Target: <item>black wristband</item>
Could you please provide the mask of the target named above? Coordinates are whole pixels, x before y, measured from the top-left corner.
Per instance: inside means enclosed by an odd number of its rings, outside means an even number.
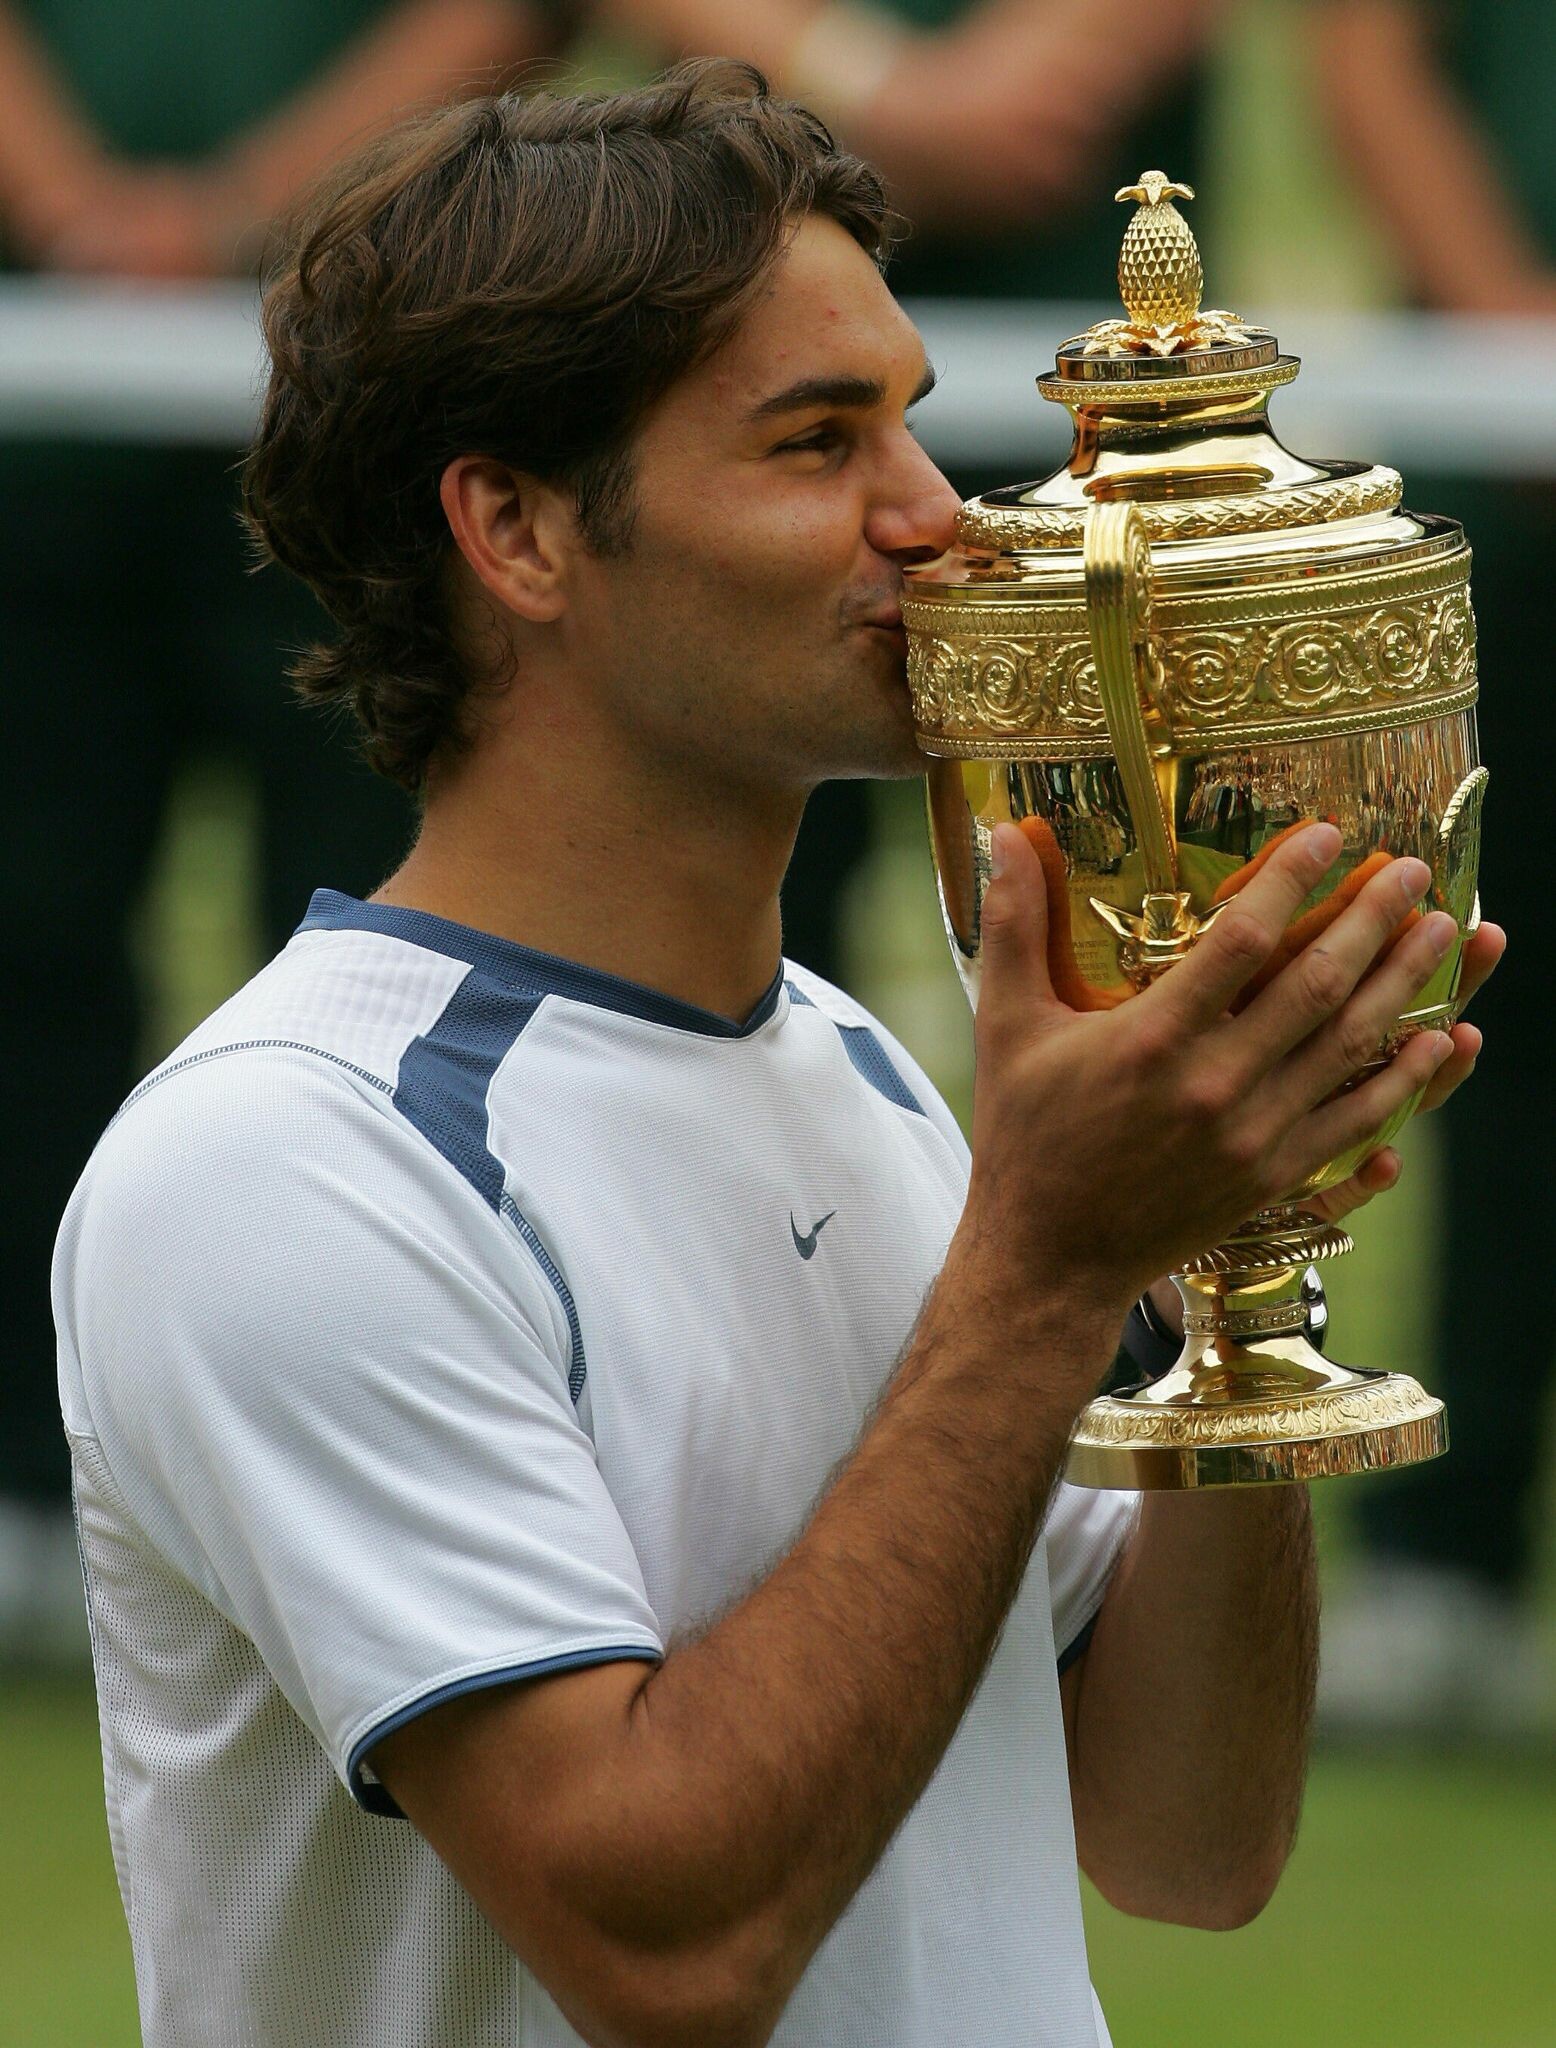
[[[1118,1365],[1126,1360],[1139,1380],[1149,1382],[1161,1376],[1175,1361],[1182,1347],[1182,1338],[1168,1328],[1147,1297],[1142,1297],[1131,1310],[1122,1333]]]

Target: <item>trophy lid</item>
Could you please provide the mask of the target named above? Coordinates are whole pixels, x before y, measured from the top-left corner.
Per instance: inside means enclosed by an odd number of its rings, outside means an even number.
[[[962,564],[948,569],[957,583],[1041,579],[1062,569],[1050,553],[1080,549],[1087,512],[1097,503],[1126,498],[1139,503],[1151,542],[1234,543],[1238,554],[1257,536],[1259,553],[1311,544],[1395,547],[1422,537],[1422,525],[1399,513],[1402,480],[1394,469],[1353,461],[1303,460],[1279,443],[1266,416],[1269,394],[1298,376],[1299,360],[1281,353],[1275,335],[1229,311],[1202,309],[1203,269],[1194,234],[1174,201],[1193,197],[1192,189],[1153,168],[1114,196],[1137,204],[1123,238],[1117,278],[1125,317],[1103,320],[1059,346],[1053,371],[1036,379],[1040,393],[1070,410],[1076,434],[1064,467],[1038,483],[993,490],[963,506],[956,532]]]
[[[1195,197],[1192,187],[1172,181],[1160,170],[1150,170],[1115,194],[1115,201],[1136,200],[1138,207],[1125,233],[1116,275],[1127,318],[1104,320],[1060,347],[1053,376],[1038,381],[1045,396],[1066,401],[1074,384],[1187,388],[1185,380],[1238,378],[1275,369],[1277,374],[1252,376],[1240,389],[1267,390],[1296,376],[1297,361],[1279,356],[1275,336],[1228,311],[1202,310],[1203,269],[1194,234],[1172,200]]]
[[[1228,312],[1201,310],[1202,268],[1191,230],[1173,202],[1189,193],[1156,170],[1117,195],[1136,202],[1118,267],[1124,314],[1063,343],[1038,389],[1070,411],[1075,433],[1066,463],[1041,482],[993,490],[963,505],[949,551],[906,572],[903,605],[916,736],[927,755],[1075,762],[1112,756],[1116,742],[1100,692],[1094,631],[1102,630],[1087,542],[1128,527],[1130,573],[1158,677],[1148,693],[1151,747],[1171,751],[1290,743],[1463,709],[1475,700],[1474,631],[1468,596],[1469,550],[1455,521],[1402,510],[1400,475],[1378,464],[1298,457],[1280,443],[1266,414],[1271,391],[1295,378],[1299,367],[1270,334]]]

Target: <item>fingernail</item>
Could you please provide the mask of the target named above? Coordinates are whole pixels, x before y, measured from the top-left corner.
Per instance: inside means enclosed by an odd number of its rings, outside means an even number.
[[[1440,958],[1446,955],[1458,937],[1457,920],[1449,913],[1436,913],[1429,920],[1429,938],[1433,949]]]
[[[1431,869],[1427,863],[1417,858],[1408,858],[1398,862],[1398,881],[1407,901],[1412,904],[1420,902],[1429,890],[1431,882]]]
[[[1433,1053],[1434,1069],[1444,1064],[1453,1051],[1453,1041],[1447,1033],[1433,1033],[1434,1040]]]
[[[1310,828],[1303,836],[1303,846],[1305,851],[1324,868],[1330,866],[1338,855],[1342,844],[1342,836],[1337,827],[1328,823],[1320,823]]]
[[[1003,836],[1014,827],[998,825],[993,828],[990,841],[990,866],[991,878],[998,880],[1005,868],[1008,856],[1008,850]]]

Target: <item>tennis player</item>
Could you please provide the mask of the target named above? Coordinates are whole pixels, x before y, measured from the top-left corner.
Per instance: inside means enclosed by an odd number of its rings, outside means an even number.
[[[972,1149],[903,1047],[839,990],[781,959],[778,888],[807,793],[824,779],[917,772],[898,603],[902,571],[948,544],[956,504],[907,424],[931,380],[921,343],[881,279],[889,223],[877,177],[742,68],[712,64],[613,98],[491,98],[413,122],[338,175],[297,230],[265,304],[273,371],[246,482],[256,530],[323,597],[341,630],[301,663],[306,690],[356,712],[371,758],[425,800],[414,851],[371,901],[320,891],[292,943],[133,1094],[91,1161],[63,1225],[56,1273],[62,1385],[93,1624],[111,1826],[149,2048],[1101,2048],[1108,2038],[1088,1981],[1076,1864],[1124,1911],[1214,1929],[1243,1923],[1268,1899],[1293,1840],[1313,1677],[1315,1598],[1307,1503],[1300,1488],[1138,1501],[1061,1484],[1065,1437],[1125,1330],[1152,1362],[1136,1300],[1164,1273],[1428,1088],[1438,1099],[1468,1072],[1479,1034],[1420,1035],[1365,1086],[1333,1093],[1423,985],[1454,931],[1440,914],[1388,942],[1429,882],[1421,862],[1396,861],[1239,1015],[1231,1006],[1339,850],[1325,825],[1285,843],[1185,963],[1114,1013],[1072,1014],[1047,983],[1042,868],[1019,831],[994,835]],[[1334,1200],[1336,1211],[1393,1180],[1385,1153]],[[1481,979],[1501,941],[1484,926],[1469,971]]]

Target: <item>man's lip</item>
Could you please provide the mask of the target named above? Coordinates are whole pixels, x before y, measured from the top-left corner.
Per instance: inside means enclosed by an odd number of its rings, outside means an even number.
[[[904,624],[900,609],[894,607],[888,611],[883,611],[869,616],[859,621],[860,624],[891,631],[902,631]]]

